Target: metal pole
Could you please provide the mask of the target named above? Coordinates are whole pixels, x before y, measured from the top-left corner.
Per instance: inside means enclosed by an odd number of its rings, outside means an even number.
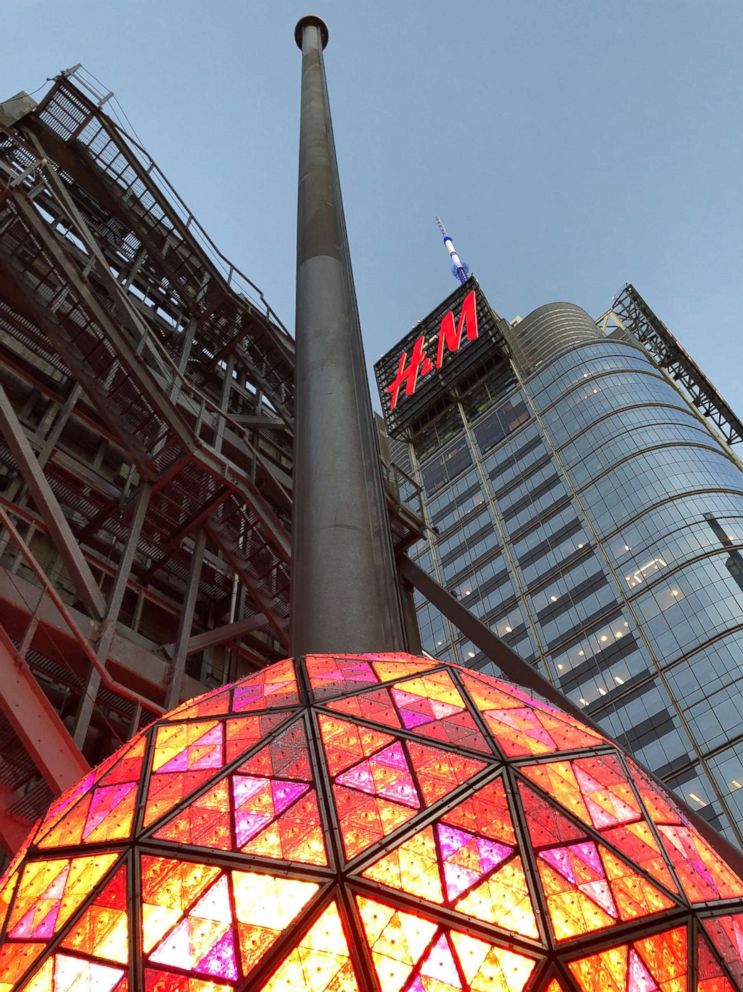
[[[406,649],[389,522],[386,508],[343,212],[322,54],[329,30],[319,17],[302,17],[295,30],[295,38],[302,51],[302,88],[299,172],[296,313],[296,387],[291,654],[390,651]]]

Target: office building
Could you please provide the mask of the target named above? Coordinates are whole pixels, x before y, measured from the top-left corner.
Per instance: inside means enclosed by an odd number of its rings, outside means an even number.
[[[630,285],[598,323],[572,303],[549,304],[510,324],[492,311],[474,278],[469,280],[377,363],[376,372],[394,459],[422,491],[430,537],[415,547],[417,562],[737,845],[743,844],[743,472],[732,446],[743,434],[740,422],[683,348]],[[434,607],[416,594],[421,641],[428,652],[488,671],[493,667]],[[413,501],[414,485],[402,493]]]

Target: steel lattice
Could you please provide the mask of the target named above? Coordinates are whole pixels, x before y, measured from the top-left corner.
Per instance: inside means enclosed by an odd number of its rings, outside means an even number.
[[[234,989],[281,992],[730,992],[743,988],[743,882],[703,840],[672,801],[620,750],[586,727],[509,684],[426,658],[372,655],[285,660],[250,678],[185,704],[145,730],[53,805],[0,885],[0,992],[227,992]]]

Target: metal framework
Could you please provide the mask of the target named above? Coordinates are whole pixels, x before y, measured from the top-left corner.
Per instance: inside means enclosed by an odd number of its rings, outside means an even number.
[[[614,326],[630,334],[652,357],[656,363],[684,387],[694,405],[722,434],[727,443],[732,445],[743,441],[743,423],[690,355],[684,349],[673,334],[657,316],[632,284],[627,283],[616,297],[610,310],[599,319],[599,325],[605,334]]]
[[[39,105],[23,95],[0,106],[0,601],[0,652],[16,681],[5,680],[0,732],[0,842],[12,851],[19,837],[62,788],[168,706],[191,694],[278,658],[288,643],[294,343],[258,289],[220,254],[141,145],[107,113],[116,107],[77,66],[57,77]],[[57,763],[51,765],[35,750],[34,736],[57,744]],[[23,692],[25,718],[13,716]]]
[[[370,654],[289,659],[181,707],[145,730],[46,815],[0,893],[0,970],[8,990],[60,988],[77,975],[81,986],[117,992],[212,987],[223,992],[276,992],[283,989],[358,992],[634,992],[666,989],[681,992],[735,992],[743,987],[743,953],[740,942],[743,882],[689,824],[670,796],[615,745],[558,709],[532,699],[515,686],[424,657]]]

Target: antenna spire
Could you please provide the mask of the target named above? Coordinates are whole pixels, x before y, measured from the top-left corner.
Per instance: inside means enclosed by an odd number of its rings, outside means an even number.
[[[441,218],[437,215],[435,218],[437,225],[443,237],[443,241],[452,262],[452,274],[458,279],[461,284],[465,283],[470,273],[469,267],[462,261],[457,253],[452,240],[446,231]]]

